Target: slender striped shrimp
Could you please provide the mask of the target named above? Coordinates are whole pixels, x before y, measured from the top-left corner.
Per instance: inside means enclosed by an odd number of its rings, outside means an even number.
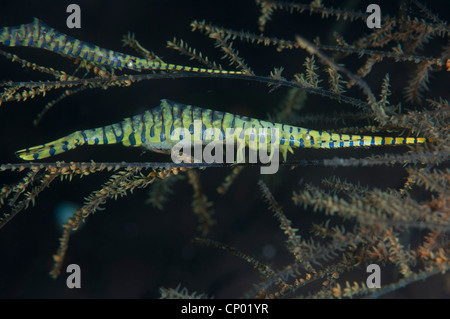
[[[142,114],[127,118],[118,123],[97,128],[77,131],[64,137],[45,144],[21,150],[15,153],[18,157],[24,160],[36,160],[45,158],[65,152],[83,145],[93,145],[121,143],[126,146],[141,146],[154,151],[169,151],[176,144],[181,141],[195,141],[195,130],[197,130],[203,145],[215,140],[251,148],[253,146],[257,149],[263,146],[269,149],[276,142],[285,162],[288,151],[292,153],[294,148],[336,148],[383,145],[421,144],[431,140],[418,137],[384,137],[328,133],[284,124],[274,123],[228,113],[178,103],[163,99],[160,105],[147,111]],[[266,132],[264,135],[258,134],[253,136],[256,144],[251,144],[252,134],[235,134],[231,136],[224,132],[228,129],[234,133],[238,131],[242,132],[248,128]],[[196,121],[201,121],[200,127]]]
[[[128,69],[137,71],[150,70],[166,70],[207,73],[228,74],[244,74],[244,72],[238,71],[217,70],[213,69],[200,68],[171,64],[161,63],[154,60],[150,60],[102,48],[96,45],[76,39],[60,32],[48,26],[37,18],[35,18],[32,23],[24,24],[14,27],[6,27],[0,28],[0,43],[7,46],[20,46],[40,48],[51,51],[64,56],[82,60],[96,65],[108,67],[115,69]]]

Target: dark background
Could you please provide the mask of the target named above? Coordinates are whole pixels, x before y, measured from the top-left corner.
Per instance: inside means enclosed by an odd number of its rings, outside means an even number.
[[[164,211],[160,211],[145,203],[149,189],[135,191],[131,196],[106,203],[106,210],[92,215],[81,229],[72,234],[65,264],[77,263],[82,269],[82,289],[69,290],[65,285],[66,273],[54,281],[48,275],[57,246],[60,229],[56,211],[62,203],[81,205],[86,197],[108,180],[108,174],[99,173],[79,180],[55,182],[37,198],[36,207],[23,211],[0,231],[0,298],[155,298],[159,296],[158,287],[175,287],[180,283],[191,291],[204,292],[217,298],[240,297],[260,280],[251,265],[223,251],[192,245],[189,240],[200,235],[196,230],[197,220],[191,209],[192,188],[185,179],[177,182]],[[260,8],[252,1],[206,1],[20,1],[2,4],[0,26],[13,26],[30,22],[36,17],[60,31],[102,47],[133,54],[133,49],[121,47],[121,37],[131,31],[145,48],[152,50],[168,62],[189,65],[193,62],[166,47],[166,41],[176,37],[185,41],[228,69],[228,62],[220,60],[222,54],[207,37],[198,32],[192,33],[189,25],[192,20],[205,20],[224,27],[258,33],[257,21]],[[18,162],[14,155],[17,150],[50,141],[76,130],[110,124],[158,105],[161,98],[238,114],[263,118],[280,104],[288,89],[282,88],[272,92],[263,84],[238,80],[193,79],[148,81],[135,84],[130,87],[105,90],[89,90],[66,99],[54,107],[36,128],[31,123],[47,102],[57,97],[58,93],[22,103],[5,103],[0,108],[1,163]],[[283,245],[285,238],[263,200],[256,184],[260,176],[257,168],[248,168],[241,174],[227,195],[221,196],[215,191],[228,173],[229,169],[209,169],[201,173],[201,180],[207,196],[214,204],[215,217],[218,221],[209,237],[230,245],[278,269],[293,261]],[[334,169],[319,167],[304,167],[291,171],[284,168],[276,175],[264,178],[302,235],[307,236],[311,222],[321,222],[325,216],[292,205],[292,192],[300,189],[300,181],[315,183],[334,174],[349,180],[380,187],[399,187],[406,173],[399,168],[384,168]],[[341,24],[333,19],[321,19],[316,15],[276,12],[267,26],[266,34],[292,40],[297,33],[312,40],[318,35],[326,44],[332,30],[341,30],[349,41],[366,32],[363,22]],[[257,74],[266,75],[275,67],[284,66],[286,78],[303,71],[304,52],[278,52],[274,49],[235,42],[235,46]],[[166,161],[168,157],[113,145],[83,148],[63,155],[57,160],[76,161]],[[424,282],[413,284],[385,297],[449,297],[449,277],[436,276]],[[11,48],[0,48],[42,65],[71,72],[75,69],[71,62],[52,53],[30,48]],[[47,77],[0,58],[0,80],[43,80]],[[386,149],[325,151],[302,151],[292,158],[320,158],[337,156],[361,156],[384,153]],[[330,113],[352,109],[313,95],[306,103],[304,113]],[[66,6],[71,3],[79,3],[82,11],[82,29],[69,31],[66,26]],[[406,80],[404,70],[388,64],[392,82],[400,88]],[[328,1],[331,5],[364,11],[369,2],[345,1]],[[449,6],[444,1],[433,1],[432,8],[444,18]],[[434,93],[446,92],[448,86],[436,76],[431,83]],[[394,15],[398,8],[395,1],[379,2],[383,11]],[[18,174],[0,173],[0,184],[11,183],[20,178]],[[387,70],[382,69],[374,71],[368,80],[378,84]],[[269,248],[275,251],[274,257],[266,257],[262,251]],[[401,99],[402,91],[393,91],[393,101]],[[354,57],[345,61],[351,68]],[[360,275],[366,278],[365,269],[361,268]]]

